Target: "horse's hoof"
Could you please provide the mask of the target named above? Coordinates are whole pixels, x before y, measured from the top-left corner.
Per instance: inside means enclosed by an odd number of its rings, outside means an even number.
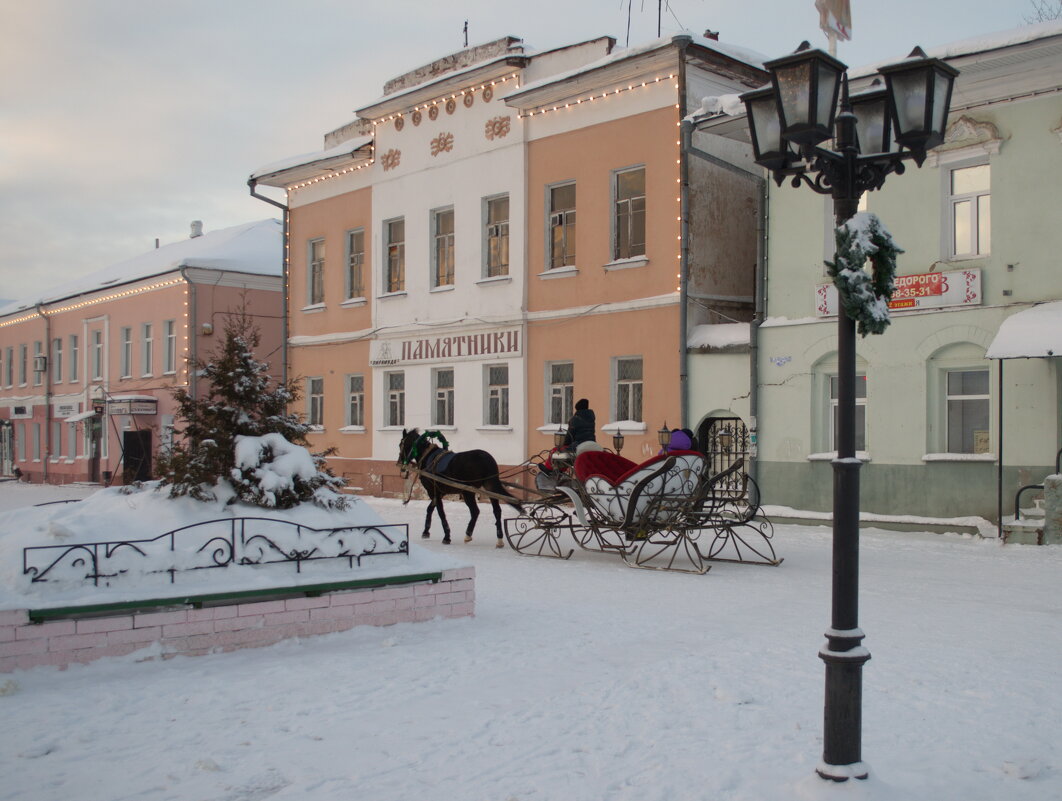
[[[442,544],[447,545],[451,544],[451,538],[447,537],[441,540]]]
[[[427,539],[430,537],[430,533],[424,532],[426,533],[422,533],[422,539]]]
[[[499,549],[504,548],[504,544],[503,540],[497,540],[495,548]]]
[[[471,535],[467,535],[464,539],[464,542],[467,543],[471,542],[473,538],[472,537]]]

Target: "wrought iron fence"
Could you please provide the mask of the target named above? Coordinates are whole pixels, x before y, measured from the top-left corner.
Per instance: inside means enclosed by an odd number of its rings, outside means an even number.
[[[127,573],[155,574],[168,573],[173,584],[178,573],[238,565],[295,564],[296,572],[301,572],[303,563],[327,559],[346,559],[350,568],[367,558],[386,555],[408,555],[408,526],[404,524],[368,525],[319,529],[280,519],[253,517],[240,517],[211,520],[182,527],[149,539],[105,541],[46,546],[30,546],[23,549],[23,574],[31,577],[31,582],[91,580],[95,586],[105,585]],[[199,545],[185,548],[189,540]]]

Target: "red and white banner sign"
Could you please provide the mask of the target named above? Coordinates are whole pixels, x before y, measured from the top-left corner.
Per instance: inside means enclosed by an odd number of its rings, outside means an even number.
[[[889,305],[890,310],[899,311],[941,307],[982,305],[980,268],[947,272],[897,276],[895,280],[895,289]],[[838,309],[838,294],[832,283],[816,286],[816,316],[836,316]]]

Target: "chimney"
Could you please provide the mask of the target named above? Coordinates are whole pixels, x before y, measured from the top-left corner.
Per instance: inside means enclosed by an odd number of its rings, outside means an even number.
[[[202,236],[203,232],[203,225],[202,221],[198,220],[191,221],[191,227],[190,238],[194,238]]]
[[[708,29],[706,29],[703,34],[704,38],[715,41],[718,41],[719,37],[719,32]]]

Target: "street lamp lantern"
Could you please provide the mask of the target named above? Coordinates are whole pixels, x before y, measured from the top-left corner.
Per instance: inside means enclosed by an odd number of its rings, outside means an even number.
[[[617,430],[614,434],[612,439],[613,441],[613,446],[616,453],[620,454],[621,451],[624,444],[624,437],[621,431]]]
[[[558,429],[554,432],[553,437],[554,447],[558,449],[562,448],[566,445],[567,432],[558,425]]]
[[[879,69],[886,81],[892,117],[896,127],[896,141],[911,150],[920,166],[926,151],[942,144],[954,81],[959,71],[939,59],[928,58],[921,48],[916,47],[905,61]]]
[[[756,162],[771,171],[779,186],[787,178],[833,198],[835,224],[840,227],[856,214],[860,197],[866,191],[881,189],[888,174],[904,172],[904,160],[913,159],[920,167],[928,150],[942,143],[956,70],[942,61],[929,58],[917,47],[905,61],[880,69],[885,83],[850,96],[845,64],[804,42],[796,53],[764,63],[771,74],[771,86],[743,94]],[[855,322],[841,303],[838,312],[838,395],[834,475],[831,621],[819,656],[825,664],[823,758],[816,770],[821,777],[837,781],[868,776],[861,754],[862,668],[871,655],[863,645],[864,634],[858,624],[859,511],[859,474],[861,463],[856,456]],[[820,146],[832,138],[831,149]]]
[[[797,145],[814,146],[832,137],[841,77],[846,65],[822,50],[814,49],[805,40],[794,54],[765,62],[764,67],[771,72],[772,85],[776,94],[783,138]]]
[[[657,433],[658,441],[662,448],[666,448],[670,444],[671,432],[665,421],[661,429],[659,429]]]

